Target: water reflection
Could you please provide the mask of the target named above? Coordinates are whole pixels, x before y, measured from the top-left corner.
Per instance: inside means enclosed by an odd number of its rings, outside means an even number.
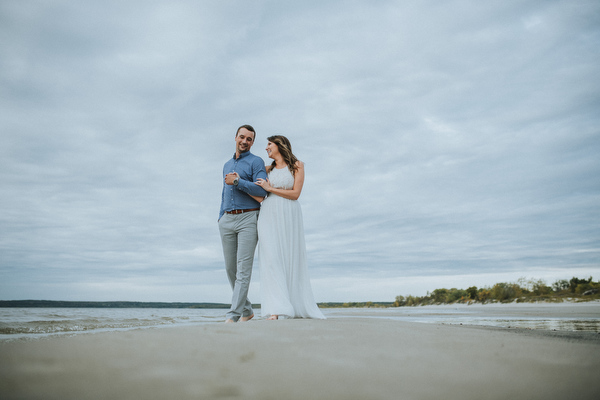
[[[472,320],[465,320],[464,322],[454,321],[445,321],[445,323],[459,323],[475,325],[480,325],[513,328],[535,329],[563,331],[587,331],[600,332],[600,320],[571,320],[553,319],[549,320],[521,319],[502,319],[498,320],[490,319],[483,319],[479,320],[476,319]]]
[[[481,305],[450,305],[368,309],[355,308],[343,309],[324,309],[326,316],[334,318],[339,317],[353,317],[382,318],[413,322],[458,325],[478,325],[499,327],[563,331],[588,331],[600,333],[600,303],[586,303],[584,304],[503,304]]]

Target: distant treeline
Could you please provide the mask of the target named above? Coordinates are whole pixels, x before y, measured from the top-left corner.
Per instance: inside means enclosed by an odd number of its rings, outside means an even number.
[[[576,299],[580,301],[596,300],[600,298],[600,281],[593,282],[592,277],[586,279],[574,278],[570,280],[558,280],[549,286],[542,280],[537,280],[521,278],[515,283],[498,283],[490,287],[479,288],[472,286],[466,289],[436,289],[425,296],[397,296],[394,302],[322,302],[317,305],[322,308],[377,308],[460,303],[521,302],[533,302],[537,301],[560,302],[566,299]],[[231,304],[219,303],[193,303],[159,302],[107,301],[106,302],[84,301],[19,300],[5,301],[0,300],[0,307],[37,308],[188,308],[211,309],[228,309]],[[260,308],[260,304],[252,304],[256,308]]]
[[[214,309],[226,309],[230,308],[230,304],[220,303],[191,303],[157,302],[108,301],[101,302],[93,301],[63,301],[41,300],[22,300],[4,301],[0,300],[0,308],[100,308],[191,308]],[[356,302],[334,303],[318,303],[318,307],[327,308],[358,307],[389,307],[394,306],[394,302]],[[260,304],[253,304],[253,308],[261,308]]]
[[[442,304],[464,303],[515,302],[533,302],[537,301],[556,302],[561,302],[566,299],[576,299],[580,301],[584,301],[600,299],[600,281],[593,282],[592,277],[585,279],[573,278],[569,280],[558,280],[549,286],[542,280],[520,278],[516,283],[498,283],[491,287],[478,288],[474,286],[464,289],[458,289],[454,288],[448,289],[443,288],[428,292],[426,296],[397,296],[393,305],[397,307],[404,306],[431,305]]]
[[[370,307],[377,308],[382,308],[395,306],[395,302],[374,302],[368,301],[370,302],[326,302],[318,303],[319,308],[365,308],[363,307],[372,308]]]
[[[9,308],[9,307],[28,308],[204,308],[210,308],[214,309],[229,308],[230,304],[216,303],[184,303],[162,302],[146,302],[114,301],[98,302],[90,301],[61,301],[39,300],[26,300],[0,301],[0,307]]]

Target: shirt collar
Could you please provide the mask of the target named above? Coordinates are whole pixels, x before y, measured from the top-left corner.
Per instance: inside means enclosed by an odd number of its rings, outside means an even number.
[[[239,158],[238,160],[243,158],[246,157],[252,153],[250,151],[246,151],[248,152],[241,153]],[[234,153],[232,158],[235,160],[236,160],[236,153]]]

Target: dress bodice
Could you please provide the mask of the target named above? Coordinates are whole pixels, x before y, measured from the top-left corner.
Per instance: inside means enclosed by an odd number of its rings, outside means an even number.
[[[294,177],[288,167],[283,168],[279,169],[274,168],[269,172],[268,176],[271,187],[282,189],[292,189],[294,184]]]

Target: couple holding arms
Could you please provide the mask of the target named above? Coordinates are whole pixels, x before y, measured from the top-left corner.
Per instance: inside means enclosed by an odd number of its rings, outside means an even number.
[[[255,130],[249,125],[243,125],[237,130],[235,138],[236,150],[233,158],[226,162],[223,169],[224,183],[218,224],[224,253],[226,272],[233,291],[231,308],[227,314],[226,322],[248,321],[254,317],[251,303],[247,297],[252,271],[254,253],[258,242],[258,254],[261,276],[261,314],[268,319],[289,318],[325,318],[314,301],[308,273],[301,206],[296,200],[300,197],[304,179],[304,164],[293,155],[289,139],[279,135],[269,137],[266,152],[273,161],[267,168],[261,158],[252,154],[250,150],[255,140]]]

